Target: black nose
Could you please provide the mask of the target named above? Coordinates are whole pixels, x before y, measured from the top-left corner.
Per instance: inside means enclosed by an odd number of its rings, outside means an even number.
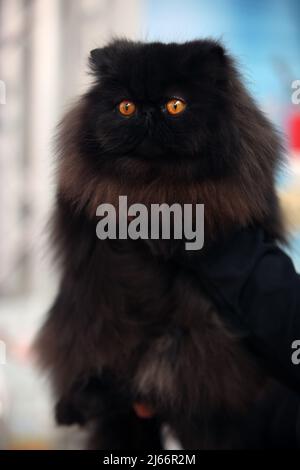
[[[143,114],[147,119],[152,118],[155,112],[155,108],[153,107],[149,107],[149,106],[143,109]]]

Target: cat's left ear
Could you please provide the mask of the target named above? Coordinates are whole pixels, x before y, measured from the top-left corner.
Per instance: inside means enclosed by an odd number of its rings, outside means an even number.
[[[198,46],[194,49],[193,54],[189,61],[189,68],[191,73],[196,77],[205,77],[214,82],[223,82],[226,80],[228,73],[228,66],[229,60],[225,50],[222,45],[216,42],[208,42],[206,43],[199,43]]]
[[[227,69],[228,63],[228,58],[226,54],[225,49],[219,43],[212,45],[209,55],[208,65],[208,69],[210,74],[212,78],[215,82],[224,81],[227,76],[228,67]]]

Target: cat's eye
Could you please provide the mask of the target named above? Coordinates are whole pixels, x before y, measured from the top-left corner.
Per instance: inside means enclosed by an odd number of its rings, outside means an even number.
[[[166,103],[166,108],[169,114],[173,115],[177,115],[181,113],[185,110],[186,106],[186,104],[184,100],[173,98]]]
[[[136,105],[132,102],[128,100],[123,100],[119,105],[119,112],[124,116],[131,116],[135,113],[136,109]]]

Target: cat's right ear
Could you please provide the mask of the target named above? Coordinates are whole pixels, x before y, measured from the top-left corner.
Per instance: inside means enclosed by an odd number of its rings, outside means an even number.
[[[109,66],[109,58],[107,53],[107,49],[108,48],[104,47],[102,48],[98,48],[94,49],[90,52],[89,61],[89,66],[93,73],[97,74],[104,75],[108,72]]]
[[[99,56],[100,58],[102,54],[101,51],[102,53],[102,48],[97,48],[90,51],[90,60],[94,63],[96,63],[99,58]]]

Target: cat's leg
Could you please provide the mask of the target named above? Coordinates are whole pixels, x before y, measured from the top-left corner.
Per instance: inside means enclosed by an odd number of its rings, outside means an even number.
[[[126,393],[124,388],[114,380],[109,372],[104,371],[101,375],[90,377],[86,380],[82,380],[73,386],[69,395],[60,399],[56,406],[56,419],[59,424],[68,425],[75,424],[90,427],[90,437],[87,446],[91,449],[119,449],[152,450],[161,448],[160,437],[160,425],[157,418],[147,419],[138,418],[133,408],[133,404],[129,393]]]
[[[132,407],[127,412],[119,413],[113,412],[106,412],[99,421],[95,422],[92,427],[87,447],[88,449],[121,450],[126,450],[157,451],[162,449],[160,430],[160,423],[157,418],[145,419],[139,418],[135,413]]]
[[[61,425],[70,425],[75,424],[84,425],[90,421],[102,416],[108,407],[121,409],[127,405],[126,399],[118,391],[117,384],[113,381],[112,377],[106,370],[100,374],[83,377],[75,382],[66,395],[63,395],[56,404],[55,409],[55,415],[57,423]]]

